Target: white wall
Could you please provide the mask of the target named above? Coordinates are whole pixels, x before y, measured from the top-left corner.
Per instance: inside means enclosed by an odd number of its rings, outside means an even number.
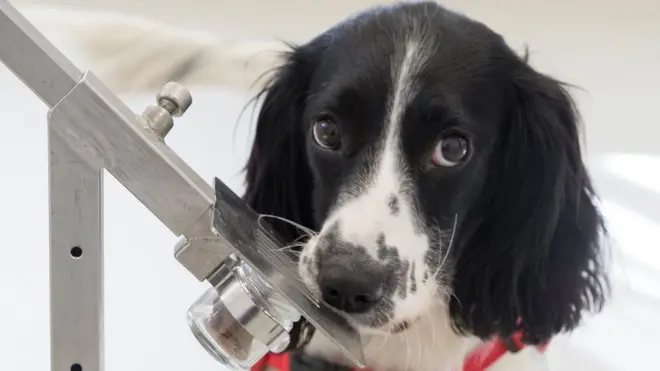
[[[519,47],[528,44],[532,53],[532,61],[542,69],[584,89],[576,93],[588,129],[588,147],[590,152],[623,150],[636,152],[642,150],[660,151],[654,140],[660,133],[660,125],[653,125],[654,119],[660,117],[660,94],[657,89],[660,84],[660,0],[555,0],[448,0],[439,2],[480,20],[505,36],[512,46]],[[212,31],[226,38],[275,38],[303,42],[351,13],[371,5],[391,1],[355,0],[286,0],[282,1],[240,0],[12,0],[16,5],[52,3],[87,9],[110,9],[144,15],[178,25]]]

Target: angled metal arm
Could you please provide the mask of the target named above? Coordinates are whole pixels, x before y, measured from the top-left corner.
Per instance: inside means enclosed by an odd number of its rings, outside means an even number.
[[[78,83],[82,76],[82,72],[76,67],[56,48],[18,11],[5,0],[0,0],[0,60],[17,76],[51,109],[58,102]]]

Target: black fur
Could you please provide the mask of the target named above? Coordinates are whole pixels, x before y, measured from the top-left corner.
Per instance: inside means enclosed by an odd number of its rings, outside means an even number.
[[[257,212],[278,215],[311,228],[318,228],[334,202],[340,185],[368,164],[365,155],[382,123],[387,87],[387,59],[398,41],[390,36],[418,18],[442,41],[422,74],[421,98],[411,104],[404,120],[404,152],[413,159],[439,129],[425,122],[430,115],[439,123],[448,111],[460,120],[468,120],[478,143],[472,161],[458,172],[432,175],[411,165],[414,192],[428,223],[449,220],[451,215],[460,215],[455,246],[449,256],[453,269],[450,284],[454,296],[449,303],[455,330],[485,338],[510,334],[522,327],[526,342],[539,345],[561,331],[570,331],[579,324],[585,311],[601,309],[607,294],[607,282],[603,271],[601,244],[605,234],[602,218],[595,204],[595,195],[581,157],[578,117],[572,100],[561,83],[532,69],[526,61],[507,47],[502,38],[480,23],[448,11],[434,3],[417,3],[372,9],[334,27],[306,45],[294,47],[265,90],[253,147],[247,166],[247,190],[244,197]],[[345,157],[342,168],[326,159],[310,159],[308,147],[309,118],[334,82],[343,81],[353,88],[335,101],[345,116],[364,115],[353,121],[353,152]],[[302,234],[290,225],[276,223],[274,227],[290,242]],[[458,104],[438,98],[460,97]],[[357,103],[370,109],[354,110]]]
[[[520,327],[524,330],[526,342],[536,344],[545,342],[557,333],[574,329],[580,322],[585,311],[602,309],[607,292],[607,281],[604,276],[601,246],[606,235],[603,220],[595,204],[595,194],[581,157],[578,128],[578,116],[571,98],[560,82],[532,70],[523,59],[513,60],[512,85],[512,101],[497,145],[490,157],[489,175],[477,208],[472,209],[468,218],[472,221],[471,231],[461,236],[461,247],[452,288],[458,300],[451,301],[451,312],[458,328],[482,337],[495,334],[508,335]]]
[[[289,219],[309,228],[313,228],[312,189],[313,185],[310,170],[305,158],[305,139],[301,120],[310,80],[314,72],[314,59],[319,49],[312,43],[305,47],[297,48],[286,57],[286,63],[280,67],[268,86],[256,98],[264,97],[258,117],[255,137],[251,153],[246,166],[246,189],[244,198],[257,213],[274,215]],[[288,224],[269,220],[277,232],[287,241],[292,241],[300,236],[300,230]]]

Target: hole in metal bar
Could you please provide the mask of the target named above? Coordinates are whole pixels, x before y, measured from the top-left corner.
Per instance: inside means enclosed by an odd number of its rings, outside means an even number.
[[[72,365],[71,364],[70,371],[83,371],[83,367],[79,364],[77,363]]]
[[[75,259],[79,259],[82,256],[83,252],[82,248],[78,246],[75,246],[71,248],[70,252],[71,256]],[[78,369],[74,370],[72,365],[72,371],[79,371],[82,369]]]

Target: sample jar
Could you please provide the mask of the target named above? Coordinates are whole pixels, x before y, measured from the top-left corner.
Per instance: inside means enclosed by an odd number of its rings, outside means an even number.
[[[236,258],[230,258],[220,267],[211,280],[214,284],[188,310],[187,315],[190,328],[203,347],[220,363],[233,370],[248,370],[269,352],[279,353],[286,349],[290,341],[289,333],[294,325],[301,317],[300,313],[281,295],[276,292],[265,280],[246,263]]]

